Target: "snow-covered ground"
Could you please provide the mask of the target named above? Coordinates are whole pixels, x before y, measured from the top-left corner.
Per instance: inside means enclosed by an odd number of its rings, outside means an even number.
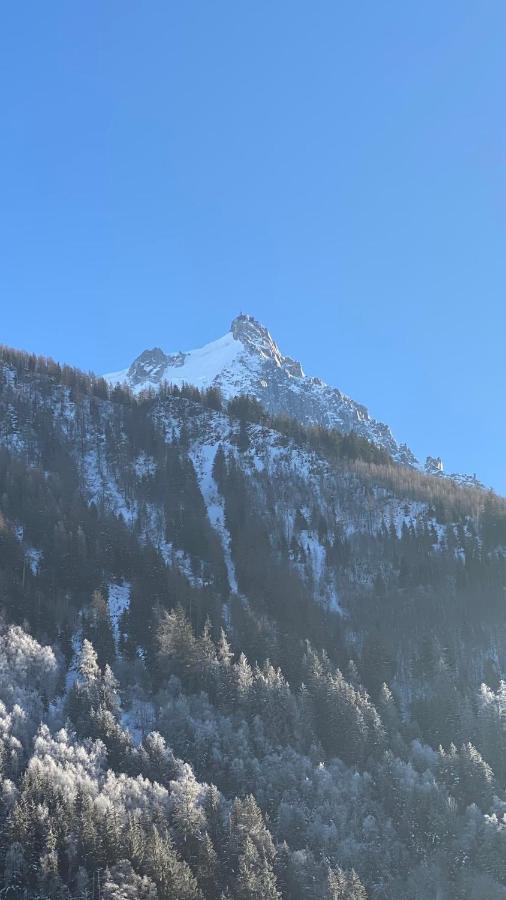
[[[205,444],[192,454],[192,458],[199,482],[200,489],[205,501],[209,520],[212,526],[218,533],[221,543],[231,591],[238,594],[238,585],[230,548],[230,535],[225,523],[224,508],[223,500],[220,495],[212,474],[213,465],[219,443]]]
[[[129,606],[130,598],[131,586],[129,582],[124,581],[119,583],[111,582],[108,587],[108,603],[109,613],[111,620],[115,642],[117,646],[120,636],[119,627],[119,622],[122,615]]]
[[[86,451],[83,460],[83,473],[91,500],[97,504],[104,502],[117,515],[121,515],[126,522],[132,524],[136,517],[137,512],[135,504],[129,504],[121,492],[113,475],[109,470],[103,457],[96,448]]]

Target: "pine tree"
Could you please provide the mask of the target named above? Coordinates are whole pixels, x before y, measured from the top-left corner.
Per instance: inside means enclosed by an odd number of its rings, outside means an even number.
[[[246,838],[243,851],[239,859],[236,893],[237,900],[281,900],[281,895],[277,888],[277,880],[271,864],[265,854],[259,851],[254,842],[250,838]]]
[[[225,482],[227,475],[227,465],[225,455],[222,444],[219,444],[213,461],[212,474],[214,480],[220,492],[223,493]]]
[[[237,440],[237,446],[240,453],[244,453],[249,449],[250,445],[250,440],[248,430],[248,426],[245,419],[241,418],[239,426],[239,432]]]
[[[367,894],[357,875],[354,871],[348,873],[339,868],[329,870],[327,881],[327,892],[326,896],[327,900],[367,900]]]

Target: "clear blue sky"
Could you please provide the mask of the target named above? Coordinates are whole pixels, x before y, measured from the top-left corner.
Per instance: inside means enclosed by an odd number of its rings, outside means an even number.
[[[222,335],[238,311],[249,312],[266,323],[284,351],[301,359],[307,372],[319,375],[364,402],[419,454],[441,454],[449,470],[473,471],[506,493],[506,434],[504,357],[506,262],[506,6],[503,1],[354,2],[281,0],[173,2],[30,0],[3,5],[0,22],[0,341],[102,372],[124,367],[146,346],[187,349]]]

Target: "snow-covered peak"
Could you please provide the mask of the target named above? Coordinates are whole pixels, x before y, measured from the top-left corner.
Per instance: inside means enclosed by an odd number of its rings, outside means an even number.
[[[299,362],[283,354],[266,327],[250,315],[240,313],[233,321],[229,332],[221,338],[195,350],[167,353],[159,348],[143,351],[128,368],[105,376],[110,384],[125,383],[136,393],[156,388],[165,382],[179,386],[190,384],[202,389],[218,387],[226,399],[246,393],[255,397],[270,414],[285,414],[308,426],[317,425],[347,433],[353,431],[385,449],[396,461],[409,465],[418,465],[414,455],[405,444],[398,444],[387,425],[371,418],[366,408],[318,378],[306,376]]]
[[[232,322],[230,329],[223,337],[195,350],[166,353],[157,347],[140,354],[127,369],[104,376],[110,384],[126,383],[135,393],[158,388],[163,382],[180,386],[190,384],[202,389],[217,387],[226,399],[246,393],[255,397],[270,414],[285,414],[307,425],[318,425],[348,433],[353,431],[385,449],[396,460],[408,465],[416,465],[417,461],[407,446],[396,442],[388,426],[371,418],[366,408],[316,377],[306,376],[299,362],[283,354],[267,328],[252,316],[240,313]]]

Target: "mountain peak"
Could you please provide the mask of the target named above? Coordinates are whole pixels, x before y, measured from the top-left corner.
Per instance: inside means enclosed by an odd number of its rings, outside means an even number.
[[[201,389],[217,386],[226,400],[243,393],[254,396],[269,414],[291,416],[305,425],[336,429],[344,433],[354,432],[386,450],[394,460],[409,465],[416,465],[417,461],[407,446],[398,444],[387,425],[370,417],[366,408],[319,379],[305,376],[300,362],[283,354],[267,328],[252,315],[241,313],[232,322],[229,331],[222,337],[198,349],[168,354],[158,348],[144,351],[128,369],[105,376],[109,383],[127,383],[137,394],[167,382],[177,385],[191,384]]]
[[[282,368],[292,377],[305,377],[300,363],[290,357],[283,355],[267,328],[251,315],[241,313],[232,321],[231,332],[235,340],[240,341],[247,350],[259,355],[264,359],[273,361],[278,367]]]
[[[272,338],[267,328],[251,315],[241,313],[232,321],[231,330],[234,339],[241,342],[246,348],[262,354],[265,357],[270,357],[280,361],[282,356],[277,345]]]

